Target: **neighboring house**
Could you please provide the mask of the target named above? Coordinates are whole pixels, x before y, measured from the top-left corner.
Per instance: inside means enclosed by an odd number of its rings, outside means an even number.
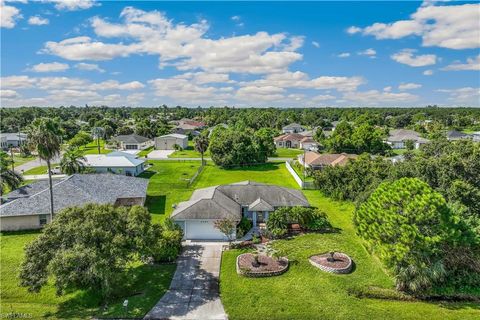
[[[421,145],[429,142],[429,140],[421,137],[419,133],[415,131],[406,129],[394,129],[390,130],[390,134],[386,141],[386,143],[390,145],[393,149],[406,149],[406,141],[413,141],[415,149],[418,149]]]
[[[15,133],[0,133],[0,147],[5,150],[11,147],[18,147],[26,143],[27,141],[27,134],[19,132]]]
[[[60,180],[53,180],[53,189],[54,209],[56,213],[67,207],[80,206],[90,203],[121,205],[143,205],[145,201],[148,179],[136,178],[110,174],[76,174]],[[15,190],[7,195],[7,202],[0,206],[0,231],[6,231],[38,229],[50,222],[50,195],[47,181],[38,181]]]
[[[268,219],[269,213],[280,207],[289,207],[298,206],[309,207],[310,205],[304,195],[300,190],[292,189],[249,181],[194,190],[190,200],[184,202],[180,202],[173,212],[171,217],[176,223],[182,227],[185,239],[208,240],[225,240],[226,238],[214,225],[215,221],[226,218],[232,219],[238,223],[242,217],[245,217],[253,222],[254,227]]]
[[[205,128],[206,124],[203,122],[185,118],[177,121],[173,121],[173,123],[177,125],[172,129],[172,133],[183,134],[191,134],[195,136],[199,135],[201,130]]]
[[[467,134],[459,131],[453,130],[447,132],[447,139],[450,141],[462,140],[467,139],[473,139],[473,135]]]
[[[92,168],[98,173],[112,173],[125,175],[130,176],[137,176],[145,170],[145,160],[136,157],[138,156],[124,152],[117,151],[106,154],[99,154],[86,155],[84,156],[86,160],[84,163],[87,168]]]
[[[393,164],[400,163],[404,161],[405,161],[405,156],[403,155],[398,155],[388,158]]]
[[[274,142],[277,148],[300,148],[301,146],[301,140],[306,137],[302,135],[297,133],[288,133],[280,135],[274,138]]]
[[[164,150],[174,150],[176,145],[180,146],[182,149],[186,149],[188,146],[188,137],[187,135],[179,134],[167,134],[169,135],[165,135],[158,137],[154,138],[155,144],[155,149]]]
[[[305,153],[305,163],[304,160],[304,155],[302,154],[298,156],[298,160],[301,165],[305,165],[310,168],[314,170],[318,170],[323,168],[327,166],[341,166],[345,165],[348,161],[357,157],[357,155],[353,154],[348,154],[344,153],[338,154],[322,154],[315,152],[310,151]]]
[[[300,142],[300,148],[306,150],[317,150],[319,145],[312,137],[305,136]]]
[[[124,150],[142,150],[152,145],[152,140],[148,138],[135,134],[132,134],[128,135],[120,135],[113,138],[115,140],[120,144],[120,148]]]
[[[297,133],[304,132],[306,129],[301,125],[296,123],[292,123],[288,125],[283,127],[282,130],[283,133]]]

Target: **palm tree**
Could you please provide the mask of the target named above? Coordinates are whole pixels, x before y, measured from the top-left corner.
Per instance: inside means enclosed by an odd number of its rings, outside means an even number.
[[[101,154],[100,145],[100,138],[105,136],[104,135],[105,131],[104,128],[100,127],[94,127],[92,130],[92,134],[95,139],[96,137],[97,144],[98,154]]]
[[[207,136],[205,135],[198,135],[194,140],[195,146],[195,150],[201,154],[202,167],[204,164],[204,154],[207,150],[209,145],[209,140]]]
[[[60,167],[62,172],[69,175],[76,173],[82,173],[85,169],[85,165],[84,163],[86,160],[81,151],[77,149],[68,149],[64,154],[60,162]]]
[[[23,181],[23,179],[21,175],[10,168],[13,162],[10,158],[6,152],[0,151],[0,200],[1,202],[1,197],[7,187],[12,190],[18,188]]]
[[[53,190],[51,166],[51,161],[60,154],[61,140],[61,130],[58,122],[50,118],[36,118],[28,129],[28,140],[31,148],[36,151],[40,159],[45,161],[47,164],[49,180],[50,198],[51,219],[53,219],[54,212],[53,197]]]

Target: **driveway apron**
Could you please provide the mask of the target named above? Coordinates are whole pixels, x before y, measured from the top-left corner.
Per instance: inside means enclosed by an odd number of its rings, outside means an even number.
[[[219,296],[219,278],[222,249],[222,243],[192,243],[184,246],[184,249],[177,261],[177,268],[168,291],[148,313],[144,319],[182,319],[195,320],[200,319],[223,320],[227,319],[224,309]]]

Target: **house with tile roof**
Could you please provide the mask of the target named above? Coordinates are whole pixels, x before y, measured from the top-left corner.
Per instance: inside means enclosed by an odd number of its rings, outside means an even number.
[[[309,151],[304,154],[298,155],[298,161],[302,166],[304,165],[309,168],[313,170],[319,170],[325,167],[330,166],[341,166],[345,165],[348,161],[357,157],[357,155],[353,154],[348,154],[344,153],[338,154],[321,154],[313,151]]]
[[[226,236],[216,229],[214,225],[215,221],[226,218],[234,220],[238,223],[244,217],[252,221],[254,227],[268,220],[269,214],[277,208],[298,206],[309,207],[309,203],[301,191],[299,190],[249,181],[216,186],[195,190],[188,201],[181,202],[176,205],[171,217],[176,223],[182,227],[185,239],[198,240],[226,240]]]

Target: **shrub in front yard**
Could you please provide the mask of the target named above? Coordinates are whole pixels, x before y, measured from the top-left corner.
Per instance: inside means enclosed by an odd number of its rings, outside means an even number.
[[[237,238],[241,238],[242,237],[251,229],[253,225],[252,221],[251,221],[245,217],[242,217],[241,221],[240,222],[237,227]]]
[[[155,262],[171,262],[175,260],[180,253],[182,248],[181,242],[183,235],[181,228],[175,224],[170,220],[166,220],[163,225],[154,225],[156,233],[159,233],[158,239],[152,250],[152,256]]]

